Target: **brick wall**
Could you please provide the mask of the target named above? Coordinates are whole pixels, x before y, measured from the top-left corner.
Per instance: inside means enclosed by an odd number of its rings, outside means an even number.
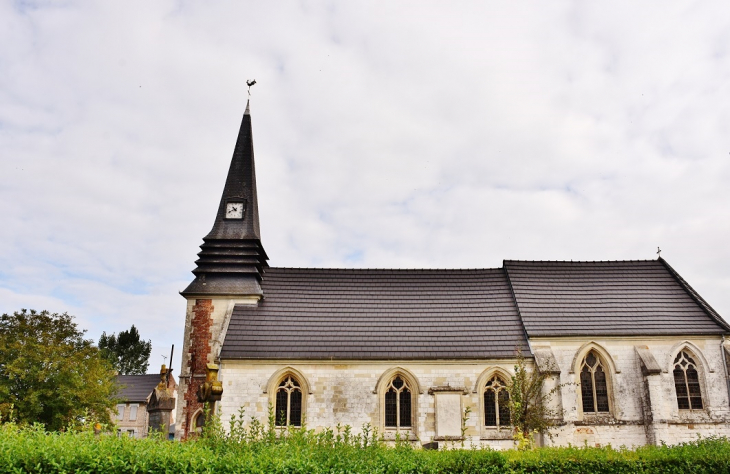
[[[190,311],[188,334],[184,350],[184,365],[185,378],[181,404],[182,416],[177,417],[178,422],[181,426],[175,429],[181,432],[181,437],[186,439],[192,426],[191,418],[197,410],[203,407],[202,403],[198,402],[197,393],[200,384],[205,381],[206,367],[211,355],[211,343],[214,305],[212,299],[196,299]],[[183,386],[183,376],[179,386]]]
[[[187,301],[186,319],[177,396],[178,403],[175,415],[176,425],[176,439],[183,439],[188,436],[191,426],[191,417],[204,405],[197,401],[197,392],[200,385],[205,381],[207,363],[216,363],[225,330],[235,304],[257,304],[258,297],[223,298],[210,299],[192,298]]]

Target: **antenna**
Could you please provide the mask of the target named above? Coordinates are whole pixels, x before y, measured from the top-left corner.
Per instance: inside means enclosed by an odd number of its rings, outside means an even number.
[[[246,83],[248,87],[248,94],[250,98],[250,90],[251,86],[255,85],[256,84],[256,80],[254,79],[252,80],[247,80]]]

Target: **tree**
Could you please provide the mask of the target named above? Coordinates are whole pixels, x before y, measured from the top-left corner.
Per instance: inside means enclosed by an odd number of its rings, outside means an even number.
[[[101,351],[103,356],[109,360],[117,371],[121,374],[126,375],[141,375],[146,374],[149,364],[149,358],[151,351],[151,341],[147,341],[141,340],[138,331],[133,324],[129,331],[121,331],[117,337],[113,332],[109,337],[105,332],[100,337],[98,346]]]
[[[544,389],[546,378],[550,375],[536,369],[529,371],[525,359],[522,353],[518,349],[517,354],[517,362],[514,367],[515,373],[508,388],[510,396],[510,412],[512,425],[515,429],[514,437],[518,444],[520,449],[526,449],[534,446],[534,434],[551,436],[549,430],[556,426],[563,413],[563,408],[551,408],[551,401],[553,397],[565,384],[559,384],[545,393]]]
[[[0,415],[4,421],[10,417],[21,423],[43,423],[48,430],[57,430],[91,421],[110,423],[110,409],[114,408],[117,388],[113,369],[109,363],[103,359],[92,341],[83,338],[85,331],[79,330],[71,315],[23,309],[18,313],[0,315]]]

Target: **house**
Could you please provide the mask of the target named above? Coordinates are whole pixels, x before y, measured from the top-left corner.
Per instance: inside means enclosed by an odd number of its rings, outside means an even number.
[[[518,350],[547,377],[546,392],[557,387],[553,403],[563,414],[552,439],[541,440],[546,444],[635,445],[674,443],[711,435],[730,435],[726,336],[730,327],[664,259],[632,261],[504,261],[500,268],[465,270],[427,270],[271,268],[260,237],[250,108],[247,104],[212,231],[204,237],[191,284],[181,293],[187,304],[176,433],[178,439],[192,435],[206,422],[204,407],[207,403],[226,420],[241,409],[265,423],[269,407],[273,407],[277,426],[306,426],[317,430],[349,424],[356,431],[368,424],[390,441],[397,436],[421,443],[465,441],[467,446],[512,447],[507,385],[513,374]]]
[[[112,418],[116,423],[118,433],[137,438],[147,437],[151,429],[160,429],[163,425],[174,431],[174,415],[175,401],[177,397],[177,384],[174,378],[163,365],[160,374],[130,375],[118,375],[116,381],[120,388],[118,396],[122,401],[117,404],[116,412]]]

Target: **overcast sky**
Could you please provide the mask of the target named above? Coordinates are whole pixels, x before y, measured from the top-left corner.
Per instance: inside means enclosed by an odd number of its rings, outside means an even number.
[[[178,294],[190,282],[199,246],[213,223],[246,101],[246,79],[257,79],[251,97],[262,241],[274,267],[494,268],[505,259],[552,260],[655,260],[657,250],[725,319],[730,319],[730,13],[727,2],[455,2],[394,1],[366,2],[0,1],[0,313],[29,308],[72,313],[91,339],[135,325],[154,346],[150,369],[155,372],[171,344],[182,345],[186,301]]]

